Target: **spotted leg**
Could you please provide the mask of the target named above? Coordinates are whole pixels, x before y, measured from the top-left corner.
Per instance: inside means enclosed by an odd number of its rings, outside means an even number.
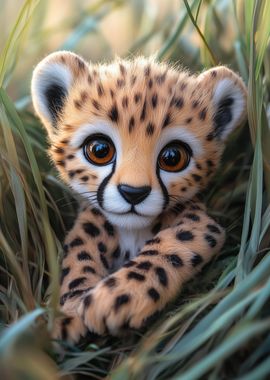
[[[80,337],[85,335],[87,330],[80,316],[78,316],[78,308],[82,295],[91,289],[100,281],[108,275],[114,256],[117,256],[118,250],[118,239],[112,226],[96,208],[87,208],[80,212],[74,226],[67,236],[65,241],[64,250],[65,251],[62,263],[61,276],[60,299],[60,309],[65,317],[57,319],[53,333],[54,338],[61,338],[70,341],[78,341]]]
[[[193,218],[189,217],[188,213],[184,212],[179,225],[162,230],[152,240],[148,241],[136,259],[127,263],[122,268],[99,283],[96,287],[85,294],[78,311],[83,317],[84,322],[90,331],[102,334],[108,332],[114,335],[118,333],[124,325],[137,329],[144,325],[145,321],[156,312],[164,308],[164,306],[178,294],[184,282],[192,278],[221,248],[224,242],[224,230],[202,210],[193,211]]]

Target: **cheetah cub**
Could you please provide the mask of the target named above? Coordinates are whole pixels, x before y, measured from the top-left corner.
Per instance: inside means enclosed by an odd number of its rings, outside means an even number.
[[[81,196],[82,206],[73,228],[66,237],[62,263],[60,308],[65,316],[57,322],[55,336],[75,342],[88,332],[117,335],[123,327],[140,328],[155,313],[159,311],[178,294],[183,284],[195,275],[223,246],[225,234],[223,229],[207,214],[205,206],[196,197],[206,186],[217,168],[227,137],[231,131],[246,118],[246,89],[241,79],[227,67],[216,67],[195,76],[151,59],[139,57],[132,60],[117,60],[109,64],[95,65],[86,63],[82,58],[72,53],[63,51],[51,54],[38,64],[33,74],[32,87],[33,104],[37,113],[47,130],[51,145],[49,153],[64,181]]]

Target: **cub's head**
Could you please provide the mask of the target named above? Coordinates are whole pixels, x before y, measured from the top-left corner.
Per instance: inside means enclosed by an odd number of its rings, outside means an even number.
[[[129,228],[142,228],[151,224],[158,215],[169,208],[192,198],[206,186],[218,165],[225,141],[229,133],[246,118],[246,89],[241,79],[227,67],[216,67],[197,76],[191,76],[186,72],[177,70],[156,62],[152,59],[137,58],[131,61],[120,60],[106,65],[88,65],[83,59],[72,53],[66,52],[58,52],[47,56],[35,69],[32,82],[32,92],[34,107],[46,128],[51,143],[50,154],[63,179],[76,191],[101,210],[114,225]]]

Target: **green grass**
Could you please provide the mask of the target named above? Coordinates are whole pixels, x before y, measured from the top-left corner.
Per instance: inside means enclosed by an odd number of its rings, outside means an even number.
[[[270,45],[270,2],[266,0],[210,1],[193,0],[178,2],[175,13],[173,8],[160,18],[151,8],[149,1],[99,0],[83,6],[77,1],[70,1],[77,11],[70,11],[60,23],[52,27],[42,25],[50,2],[34,0],[24,1],[19,12],[13,0],[17,20],[11,25],[0,55],[0,319],[1,323],[0,348],[0,371],[2,379],[71,379],[76,378],[101,379],[107,376],[113,380],[167,380],[220,379],[257,380],[270,378],[270,279]],[[215,261],[209,264],[197,278],[187,284],[183,292],[164,312],[158,321],[146,331],[133,333],[122,339],[105,337],[94,343],[78,347],[71,347],[64,343],[62,352],[55,350],[48,333],[55,317],[58,294],[58,256],[62,252],[61,243],[76,214],[76,201],[71,193],[59,180],[46,155],[46,137],[29,104],[29,84],[33,63],[37,63],[50,49],[50,43],[61,32],[61,41],[55,49],[64,47],[100,60],[114,58],[113,48],[103,34],[110,14],[129,8],[132,18],[129,46],[122,55],[149,54],[156,50],[158,58],[180,62],[195,72],[219,63],[227,64],[241,74],[248,87],[248,123],[231,136],[219,170],[205,196],[211,212],[227,229],[227,243]],[[93,35],[101,46],[97,54],[88,50],[88,40],[93,41]],[[3,6],[0,20],[3,26],[8,6]]]

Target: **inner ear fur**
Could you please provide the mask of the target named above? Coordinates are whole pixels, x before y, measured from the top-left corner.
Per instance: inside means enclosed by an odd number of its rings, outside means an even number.
[[[211,99],[211,103],[213,110],[213,131],[212,133],[213,137],[221,140],[225,140],[232,130],[245,121],[246,117],[246,102],[247,92],[246,87],[241,77],[228,68],[223,66],[219,66],[206,71],[199,75],[198,79],[202,86],[209,94],[209,99]]]
[[[33,73],[31,88],[33,103],[36,112],[47,129],[49,135],[57,133],[57,126],[62,114],[68,94],[74,83],[79,80],[82,76],[87,75],[88,71],[88,64],[80,57],[72,52],[60,51],[49,55],[37,65]]]

